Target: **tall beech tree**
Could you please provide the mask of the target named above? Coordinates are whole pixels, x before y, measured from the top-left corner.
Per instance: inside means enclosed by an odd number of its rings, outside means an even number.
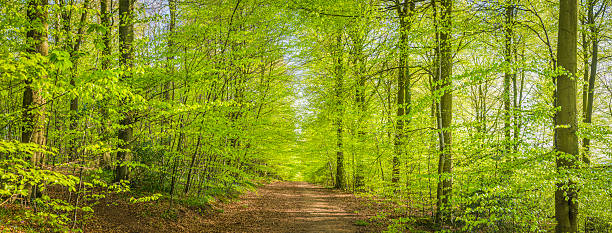
[[[555,200],[555,217],[557,224],[555,228],[556,232],[578,232],[578,190],[576,186],[576,182],[569,174],[571,169],[575,168],[579,148],[577,132],[577,108],[576,104],[577,88],[576,76],[577,64],[577,36],[578,20],[577,16],[578,8],[577,0],[561,0],[559,10],[559,24],[557,50],[557,62],[558,70],[563,74],[556,76],[556,96],[555,107],[559,107],[558,111],[555,115],[555,133],[554,144],[556,155],[556,163],[558,172],[561,177],[556,183]]]
[[[436,107],[437,111],[437,116],[439,140],[439,148],[440,152],[438,165],[437,206],[435,218],[437,222],[442,222],[450,219],[449,202],[452,189],[452,132],[451,128],[452,118],[452,50],[451,44],[452,36],[452,28],[451,19],[453,0],[441,0],[439,7],[434,0],[431,5],[434,5],[434,14],[439,14],[439,20],[434,15],[434,22],[436,25],[436,36],[434,74],[434,81],[436,86],[436,90],[441,97]]]
[[[121,56],[120,57],[120,65],[124,72],[121,76],[121,80],[125,82],[130,80],[132,76],[133,59],[134,26],[134,0],[119,0],[119,39]],[[133,135],[134,111],[129,109],[130,97],[124,97],[121,101],[121,105],[127,105],[128,108],[123,110],[123,114],[118,131],[118,138],[121,144],[120,150],[117,153],[117,163],[115,170],[115,181],[128,180],[129,169],[127,163],[131,158],[131,148]]]
[[[34,82],[39,82],[43,79],[47,79],[45,67],[35,67],[33,73],[28,75],[23,93],[22,110],[22,117],[23,123],[21,137],[21,142],[26,143],[34,143],[42,146],[46,146],[45,123],[46,119],[45,114],[45,107],[46,101],[43,96],[43,90],[34,85]],[[27,4],[27,10],[28,26],[26,44],[26,50],[29,54],[30,59],[37,61],[38,65],[43,66],[44,59],[48,54],[49,47],[48,42],[48,4],[47,0],[30,0]],[[44,154],[40,151],[31,152],[31,166],[40,166],[44,161]],[[30,191],[30,199],[33,200],[40,196],[39,189],[35,184]]]

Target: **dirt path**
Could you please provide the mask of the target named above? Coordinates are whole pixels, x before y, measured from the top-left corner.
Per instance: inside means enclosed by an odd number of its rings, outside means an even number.
[[[210,212],[202,216],[191,208],[177,204],[173,207],[174,211],[174,217],[169,217],[165,214],[168,209],[168,202],[158,202],[131,204],[122,199],[106,199],[98,205],[94,206],[94,215],[84,226],[84,232],[117,233],[141,233],[224,232],[238,233],[243,232],[263,232],[267,233],[288,232],[381,232],[381,226],[369,223],[368,218],[375,214],[376,210],[352,195],[336,190],[329,189],[302,182],[276,182],[260,187],[254,192],[243,194],[238,201],[217,206],[222,212]]]
[[[367,222],[368,214],[362,203],[352,195],[302,182],[276,182],[259,188],[257,192],[249,193],[243,196],[240,201],[225,206],[223,212],[209,217],[203,221],[201,231],[206,232],[378,232],[371,224],[360,226],[356,224],[359,220]]]

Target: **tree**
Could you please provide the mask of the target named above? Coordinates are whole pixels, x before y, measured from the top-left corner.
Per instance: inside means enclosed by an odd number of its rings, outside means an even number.
[[[355,95],[356,119],[355,123],[356,127],[352,136],[357,138],[358,149],[352,153],[353,157],[353,190],[361,189],[364,185],[364,165],[362,160],[363,154],[367,149],[366,142],[366,126],[367,114],[368,110],[366,101],[367,89],[366,85],[367,77],[367,68],[366,70],[367,60],[364,49],[365,50],[367,34],[365,24],[368,22],[360,17],[353,22],[348,34],[349,38],[351,39],[351,46],[352,62],[354,72],[353,73],[356,80]]]
[[[32,75],[35,77],[28,77],[25,82],[25,88],[23,93],[22,112],[22,117],[23,123],[21,137],[21,142],[26,143],[34,143],[43,147],[46,145],[45,124],[46,119],[44,114],[46,102],[42,95],[43,89],[38,89],[33,85],[35,81],[39,81],[46,78],[44,70]],[[27,6],[27,16],[29,23],[27,34],[27,51],[32,59],[44,59],[48,54],[49,45],[48,44],[48,14],[47,10],[48,4],[47,0],[29,0]],[[44,155],[41,151],[36,151],[31,153],[31,165],[35,167],[42,165],[44,159]],[[32,200],[40,196],[38,187],[36,185],[31,188],[30,199]]]
[[[587,0],[587,18],[585,21],[588,30],[584,29],[582,30],[583,38],[583,47],[585,56],[584,63],[584,83],[582,93],[583,123],[588,124],[592,124],[592,119],[594,95],[595,81],[597,73],[599,42],[598,33],[595,20],[597,16],[594,12],[596,0]],[[589,163],[589,153],[591,141],[589,137],[584,137],[582,140],[582,147],[584,148],[585,154],[583,158],[586,163]],[[589,63],[587,54],[588,56],[589,40],[591,43],[591,49],[590,51],[591,59]]]
[[[84,0],[83,5],[83,11],[81,14],[77,29],[76,38],[72,38],[73,33],[70,26],[72,24],[71,19],[71,15],[65,9],[63,18],[64,28],[66,36],[65,45],[65,49],[69,52],[72,64],[72,70],[70,70],[70,84],[74,89],[76,86],[76,82],[75,77],[78,73],[78,59],[80,56],[78,53],[81,48],[85,31],[85,27],[87,23],[89,4],[89,0]],[[73,135],[70,139],[68,151],[70,159],[73,160],[77,160],[77,143],[75,139],[77,130],[79,117],[78,118],[79,96],[74,96],[70,101],[70,129]]]
[[[398,42],[399,54],[399,58],[397,84],[397,113],[395,139],[395,153],[393,158],[392,183],[398,183],[400,176],[400,158],[404,150],[404,143],[403,145],[405,127],[410,123],[409,117],[411,108],[411,94],[410,71],[408,63],[409,55],[408,50],[409,44],[408,37],[411,26],[412,16],[414,13],[415,5],[414,1],[407,0],[402,2],[394,1],[400,25],[399,29],[399,33],[400,38]]]
[[[578,208],[577,197],[578,191],[574,180],[568,177],[568,173],[576,164],[576,157],[578,153],[577,121],[576,106],[576,81],[575,77],[577,66],[577,11],[578,9],[576,0],[561,0],[559,11],[559,23],[557,53],[557,62],[558,68],[562,74],[556,77],[556,97],[555,106],[560,108],[555,115],[555,134],[554,143],[556,155],[556,165],[562,180],[557,182],[555,194],[555,218],[557,222],[556,228],[556,232],[578,232]]]
[[[517,142],[512,142],[511,135],[511,127],[513,110],[511,110],[511,99],[510,97],[511,81],[515,79],[512,64],[514,42],[513,44],[514,36],[513,30],[514,26],[514,6],[512,1],[507,1],[505,8],[504,37],[504,61],[507,66],[504,72],[503,93],[504,117],[504,151],[507,156],[511,152],[512,144]]]
[[[111,36],[111,23],[112,9],[111,11],[112,0],[100,0],[100,25],[103,29],[101,33],[103,47],[100,56],[100,68],[103,72],[109,69],[111,65],[111,55],[112,51],[111,42],[112,41]],[[109,152],[104,152],[102,156],[99,159],[99,164],[102,168],[106,169],[110,169],[111,153]],[[104,141],[108,141],[109,128],[107,123],[108,121],[107,119],[103,119],[102,126],[102,137]],[[100,111],[102,116],[107,117],[109,116],[108,108],[102,108]],[[107,104],[109,102],[107,97],[102,101]]]
[[[133,65],[133,56],[134,26],[134,0],[119,0],[119,12],[120,20],[119,31],[120,51],[121,55],[120,60],[120,65],[125,69],[120,80],[125,81],[130,79]],[[133,132],[133,116],[134,112],[131,110],[124,110],[123,117],[120,122],[120,128],[118,132],[118,138],[121,144],[120,150],[117,153],[117,161],[120,163],[116,165],[115,173],[115,182],[128,179],[128,167],[126,162],[130,160],[131,154],[131,148]],[[130,97],[126,97],[122,99],[122,104],[128,104],[130,100]]]
[[[334,90],[336,102],[336,118],[335,120],[337,141],[336,142],[337,146],[336,151],[336,177],[335,188],[342,189],[346,188],[345,179],[344,159],[343,136],[343,119],[344,115],[343,98],[343,92],[344,72],[342,64],[343,64],[343,55],[342,32],[340,29],[337,35],[336,53],[334,58],[336,63],[335,66],[335,70],[334,74],[335,78],[335,83]]]
[[[452,78],[451,29],[452,27],[451,22],[452,0],[440,0],[440,17],[437,22],[434,15],[434,22],[436,26],[436,45],[435,49],[434,80],[436,84],[436,91],[441,94],[440,100],[437,104],[437,118],[439,134],[439,147],[440,153],[438,167],[438,179],[437,196],[436,222],[443,222],[448,220],[450,211],[447,210],[452,188],[452,140],[451,136],[452,108]],[[435,0],[431,3],[434,5],[434,12],[437,12]]]

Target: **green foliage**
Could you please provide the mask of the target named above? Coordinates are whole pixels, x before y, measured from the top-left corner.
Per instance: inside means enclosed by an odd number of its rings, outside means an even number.
[[[358,226],[366,226],[370,223],[364,220],[356,220],[354,224]]]
[[[27,18],[24,1],[1,0],[0,11],[0,203],[18,203],[28,211],[20,216],[60,231],[73,230],[70,213],[90,214],[96,201],[115,193],[134,192],[133,203],[156,201],[163,196],[190,206],[206,206],[214,199],[228,200],[256,187],[257,181],[279,179],[308,181],[334,187],[338,151],[343,152],[346,190],[389,200],[397,210],[410,213],[401,219],[381,213],[379,218],[394,218],[388,231],[417,231],[418,219],[433,216],[438,182],[452,177],[453,190],[447,210],[452,214],[449,229],[470,232],[543,232],[554,226],[552,200],[556,182],[570,178],[579,185],[579,221],[583,230],[589,221],[603,229],[612,217],[608,207],[612,202],[610,172],[612,152],[612,97],[610,75],[610,0],[591,0],[601,10],[593,24],[597,29],[600,48],[592,123],[580,122],[577,137],[592,140],[588,151],[582,147],[580,156],[570,157],[553,153],[554,126],[553,118],[560,108],[554,108],[555,77],[567,73],[556,66],[555,51],[558,3],[546,1],[477,2],[456,0],[451,15],[452,85],[436,90],[437,54],[440,1],[414,1],[414,10],[401,17],[398,4],[411,1],[313,0],[279,1],[273,0],[169,1],[154,7],[137,0],[134,23],[133,68],[122,67],[123,41],[119,41],[116,8],[109,11],[113,25],[103,25],[98,3],[79,0],[69,3],[52,1],[44,9],[48,14],[48,57],[28,50],[27,31],[41,22]],[[440,131],[452,131],[453,172],[438,175]],[[445,92],[453,95],[453,122],[449,128],[438,130],[436,103]],[[586,23],[580,26],[583,37],[577,79],[588,73],[592,32]],[[20,143],[27,117],[37,118],[46,140],[40,144]],[[399,71],[406,70],[410,101],[397,105]],[[591,163],[580,162],[574,170],[556,172],[555,158],[580,159],[583,154]],[[22,107],[26,84],[45,102],[30,109]],[[115,168],[128,167],[129,181],[114,183]],[[514,23],[506,20],[504,8],[514,6]],[[45,156],[41,165],[33,166],[30,157],[39,153]],[[37,199],[27,200],[34,185],[44,194]],[[399,162],[399,180],[393,183],[394,156]],[[510,93],[504,93],[505,74],[511,74]],[[510,111],[504,111],[505,96],[512,97]],[[131,139],[119,140],[119,134],[132,130]],[[510,62],[505,56],[507,41],[512,47]],[[513,35],[509,42],[503,29],[511,29]],[[68,193],[67,197],[54,196],[58,190]],[[176,219],[176,213],[169,209],[167,218]],[[125,161],[117,158],[118,151],[127,155]],[[407,114],[398,116],[398,108],[409,110]],[[176,12],[167,8],[176,3]],[[398,122],[406,122],[400,132]],[[39,118],[27,113],[41,113]]]
[[[97,175],[92,175],[87,182],[73,175],[65,174],[61,171],[56,171],[38,167],[32,167],[29,158],[34,152],[39,152],[53,156],[53,152],[43,149],[37,144],[12,141],[0,140],[0,154],[2,158],[0,162],[0,199],[1,206],[15,203],[28,203],[35,208],[24,209],[21,214],[24,220],[29,222],[30,226],[37,226],[55,232],[64,232],[70,230],[77,219],[71,217],[76,213],[87,215],[93,212],[92,206],[100,199],[105,197],[105,192],[99,192],[100,188],[106,188],[110,191],[118,193],[129,190],[126,183],[120,183],[109,186],[103,181],[99,180]],[[73,194],[81,200],[76,202],[64,199],[57,193],[65,192]],[[34,192],[43,194],[33,199],[29,198]],[[17,224],[19,219],[13,219]]]
[[[452,212],[451,229],[468,232],[544,232],[554,226],[554,197],[555,183],[570,178],[580,185],[580,224],[582,230],[588,216],[600,216],[604,219],[612,219],[602,211],[611,205],[604,187],[609,187],[610,141],[610,109],[592,113],[597,123],[580,125],[577,137],[596,140],[598,149],[589,151],[587,156],[596,160],[590,164],[581,163],[572,172],[557,172],[554,160],[566,156],[553,153],[553,118],[560,109],[553,107],[556,77],[564,72],[554,68],[554,50],[557,10],[557,3],[516,1],[506,2],[471,2],[453,1],[452,23],[453,85],[441,90],[432,89],[436,66],[433,56],[436,47],[434,9],[429,3],[416,2],[414,17],[409,19],[408,48],[409,83],[411,99],[409,115],[397,116],[397,81],[400,57],[400,22],[397,9],[404,2],[380,1],[371,2],[351,1],[331,4],[325,1],[302,1],[295,3],[308,5],[298,12],[300,24],[297,37],[298,80],[299,148],[299,171],[307,181],[333,186],[336,173],[336,152],[344,151],[348,190],[369,192],[375,196],[393,199],[398,205],[409,207],[411,217],[433,216],[435,212],[437,185],[440,180],[452,178],[453,190],[448,211]],[[453,122],[448,130],[452,131],[453,172],[438,175],[439,143],[435,104],[447,92],[453,93]],[[342,147],[336,144],[338,126],[333,123],[338,111],[334,80],[337,65],[342,65],[344,84],[342,91]],[[510,62],[504,60],[504,32],[506,3],[516,7],[512,25],[512,57]],[[406,121],[400,157],[400,178],[398,184],[391,181],[397,131],[396,123],[400,120]],[[416,231],[408,228],[419,223],[395,219],[389,230],[394,231]],[[504,111],[504,73],[512,73],[509,88],[510,112]],[[609,90],[597,89],[594,104],[608,106]],[[356,93],[363,87],[366,97],[365,112],[356,100]],[[504,117],[510,114],[510,138],[505,138]],[[603,25],[600,33],[610,34],[610,27]],[[589,51],[579,51],[578,56],[590,56]],[[579,67],[579,76],[590,67]],[[610,20],[598,18],[597,26]],[[366,77],[365,85],[359,82],[362,76]],[[335,51],[345,52],[341,58]]]
[[[161,197],[162,197],[162,194],[156,193],[157,194],[153,194],[153,195],[136,198],[132,197],[131,196],[130,201],[132,204],[146,202],[156,201],[157,200]]]

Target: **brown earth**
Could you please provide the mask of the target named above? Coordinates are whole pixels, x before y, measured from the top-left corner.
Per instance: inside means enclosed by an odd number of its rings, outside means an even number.
[[[262,186],[255,191],[244,194],[238,201],[219,206],[219,211],[202,215],[198,214],[195,210],[177,205],[174,217],[170,218],[160,216],[168,206],[163,204],[153,205],[137,205],[125,203],[113,203],[101,204],[95,207],[94,217],[84,227],[84,232],[233,232],[364,232],[379,232],[385,228],[377,224],[371,223],[367,220],[377,211],[351,194],[318,186],[303,182],[276,182]]]

